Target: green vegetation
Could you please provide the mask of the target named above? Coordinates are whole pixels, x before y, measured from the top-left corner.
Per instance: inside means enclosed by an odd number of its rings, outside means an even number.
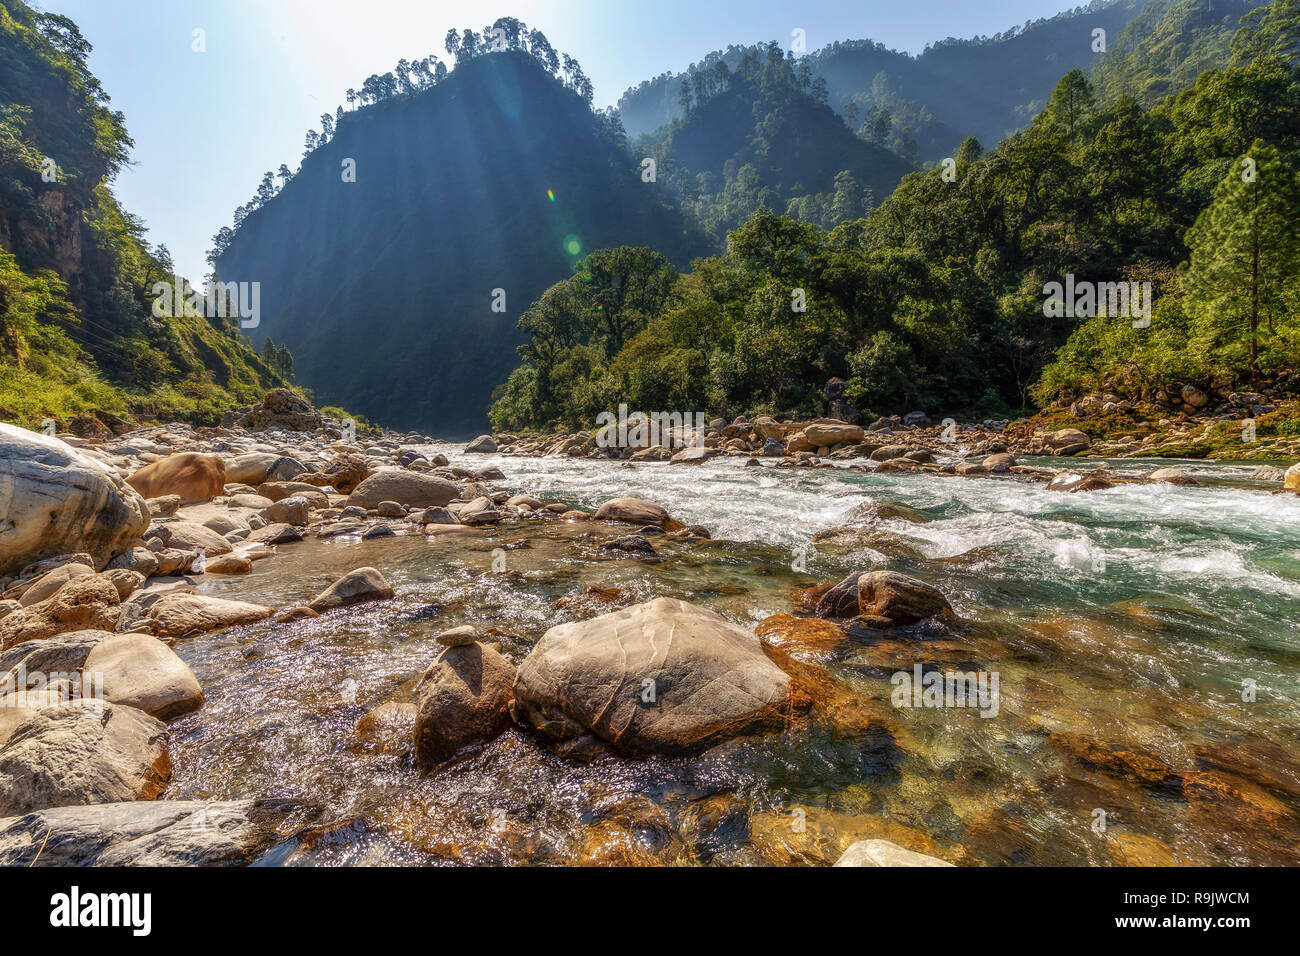
[[[1269,29],[1257,57],[1204,73],[1191,88],[1149,109],[1125,96],[1103,105],[1082,71],[1068,72],[1031,126],[986,154],[973,139],[961,145],[954,170],[912,174],[870,215],[826,229],[761,208],[729,234],[726,254],[699,260],[673,283],[657,311],[643,302],[620,317],[621,335],[605,335],[595,317],[603,285],[584,268],[543,295],[519,324],[533,340],[520,350],[525,362],[495,396],[492,421],[500,429],[590,425],[596,412],[617,408],[708,410],[711,414],[825,412],[824,383],[833,376],[847,380],[846,399],[865,412],[937,411],[986,415],[1067,400],[1102,388],[1139,401],[1179,382],[1251,390],[1270,385],[1292,392],[1300,339],[1295,224],[1299,220],[1300,72],[1284,54],[1295,42],[1295,20],[1260,14],[1244,30]],[[1149,328],[1135,328],[1128,317],[1047,318],[1044,286],[1071,274],[1080,282],[1150,282],[1157,301]],[[662,266],[641,251],[636,258],[658,275]],[[791,306],[801,289],[806,312]]]
[[[150,249],[141,222],[119,208],[107,185],[126,160],[131,144],[121,117],[85,64],[90,47],[73,22],[62,16],[34,11],[18,0],[0,0],[0,147],[0,418],[31,426],[50,416],[62,422],[86,411],[101,410],[121,417],[178,418],[212,424],[226,408],[255,400],[266,388],[285,384],[285,372],[260,360],[229,320],[197,317],[157,318],[152,315],[153,284],[173,281],[173,268],[165,246]]]

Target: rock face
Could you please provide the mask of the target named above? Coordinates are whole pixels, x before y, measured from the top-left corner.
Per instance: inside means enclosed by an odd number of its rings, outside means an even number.
[[[857,581],[860,614],[887,618],[895,624],[908,625],[934,617],[948,618],[952,616],[952,610],[947,600],[937,588],[909,576],[889,571],[873,571],[861,575]]]
[[[601,505],[595,516],[598,520],[608,520],[644,526],[649,525],[662,527],[668,520],[668,512],[660,506],[644,499],[624,497],[610,500]]]
[[[155,799],[165,787],[172,773],[166,742],[167,736],[163,723],[133,708],[94,701],[78,701],[37,710],[15,730],[0,750],[0,818],[56,807]]]
[[[426,769],[445,761],[467,746],[492,740],[510,726],[510,706],[516,673],[511,663],[494,649],[477,643],[446,648],[423,674],[414,691],[417,710],[414,738],[417,765]]]
[[[393,590],[379,571],[370,567],[364,567],[348,573],[318,595],[306,606],[319,614],[331,609],[350,606],[371,601],[391,599],[394,595]]]
[[[293,832],[304,809],[292,801],[262,799],[218,802],[188,801],[124,802],[55,808],[0,820],[0,866],[182,866],[248,863]]]
[[[145,466],[130,476],[126,481],[144,497],[150,499],[168,495],[178,495],[184,504],[204,502],[223,494],[226,481],[225,463],[219,456],[190,452],[171,455]]]
[[[908,850],[893,843],[882,839],[860,840],[850,845],[834,866],[841,867],[952,867],[952,864],[934,857]]]
[[[108,702],[133,707],[161,720],[165,721],[197,709],[204,701],[203,693],[192,671],[169,647],[152,636],[137,634],[116,634],[94,646],[84,664],[84,673],[94,675],[101,683],[103,696]]]
[[[354,489],[347,501],[347,506],[354,506],[366,509],[376,509],[381,502],[390,501],[413,507],[432,507],[445,506],[458,497],[458,488],[454,483],[435,476],[406,471],[389,470],[377,472],[364,480]]]
[[[674,599],[661,598],[590,620],[559,625],[547,632],[520,666],[514,689],[516,717],[557,742],[571,742],[589,733],[628,753],[681,753],[702,749],[735,735],[782,726],[790,696],[791,680],[767,658],[757,637],[709,610]]]
[[[113,581],[98,575],[76,578],[66,583],[56,592],[44,600],[8,615],[0,620],[0,650],[7,650],[15,645],[29,641],[42,640],[67,632],[90,629],[114,631],[120,614],[121,597]]]
[[[144,533],[149,524],[149,512],[144,500],[136,491],[94,459],[80,453],[58,440],[6,424],[0,424],[0,576],[42,559],[71,552],[89,552],[98,568]]]

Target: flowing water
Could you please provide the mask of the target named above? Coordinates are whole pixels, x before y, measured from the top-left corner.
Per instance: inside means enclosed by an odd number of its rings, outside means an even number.
[[[1294,863],[1300,834],[1300,496],[1270,494],[1244,464],[1183,465],[1198,486],[1128,484],[1069,496],[1021,479],[745,467],[734,457],[694,466],[452,455],[454,464],[501,467],[504,487],[589,510],[616,495],[649,497],[683,523],[704,525],[715,539],[704,543],[656,539],[657,559],[611,558],[597,546],[616,530],[585,522],[525,522],[475,534],[307,541],[282,548],[245,577],[208,577],[201,592],[284,607],[304,602],[347,570],[370,564],[385,573],[398,599],[291,624],[264,623],[177,642],[208,695],[203,709],[172,724],[173,798],[293,797],[319,805],[331,826],[306,843],[282,847],[267,863],[830,863],[852,840],[881,837],[964,864]],[[833,686],[837,705],[772,735],[734,740],[696,757],[635,760],[610,755],[585,764],[562,760],[518,729],[430,774],[419,774],[401,748],[356,728],[359,718],[386,701],[403,701],[437,651],[437,631],[472,622],[517,663],[548,627],[661,595],[707,605],[745,626],[797,609],[797,592],[861,569],[888,568],[922,578],[946,593],[961,620],[943,633],[854,632],[833,650],[800,656]],[[986,672],[999,679],[996,714],[970,708],[894,707],[892,674],[925,670]],[[888,506],[850,520],[848,514],[870,503]],[[848,522],[846,533],[811,538]]]

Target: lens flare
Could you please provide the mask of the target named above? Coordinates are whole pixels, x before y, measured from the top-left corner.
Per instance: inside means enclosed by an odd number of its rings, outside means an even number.
[[[553,190],[549,189],[547,191],[547,195],[551,202],[555,202],[556,198]]]
[[[563,242],[564,250],[571,255],[578,255],[582,249],[582,242],[578,236],[571,234],[566,236]]]

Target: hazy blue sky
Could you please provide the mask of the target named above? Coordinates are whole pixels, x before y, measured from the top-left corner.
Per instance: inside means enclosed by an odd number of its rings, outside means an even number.
[[[914,54],[936,39],[994,33],[1075,6],[1067,0],[799,0],[513,0],[488,3],[447,0],[38,0],[32,5],[72,17],[95,48],[89,64],[124,117],[135,144],[132,167],[121,173],[114,188],[126,209],[145,219],[152,243],[167,243],[181,271],[197,282],[206,270],[203,259],[211,237],[254,192],[263,172],[285,163],[296,170],[307,128],[319,128],[319,115],[345,103],[345,90],[359,87],[367,75],[389,71],[399,58],[416,59],[432,53],[449,62],[442,43],[448,27],[481,29],[501,15],[514,16],[543,31],[557,49],[577,58],[594,84],[598,106],[613,104],[627,87],[666,71],[678,71],[709,52],[733,44],[777,39],[788,45],[793,29],[805,30],[809,52],[838,39],[869,38]],[[192,32],[199,27],[206,32],[206,53],[192,52]]]

